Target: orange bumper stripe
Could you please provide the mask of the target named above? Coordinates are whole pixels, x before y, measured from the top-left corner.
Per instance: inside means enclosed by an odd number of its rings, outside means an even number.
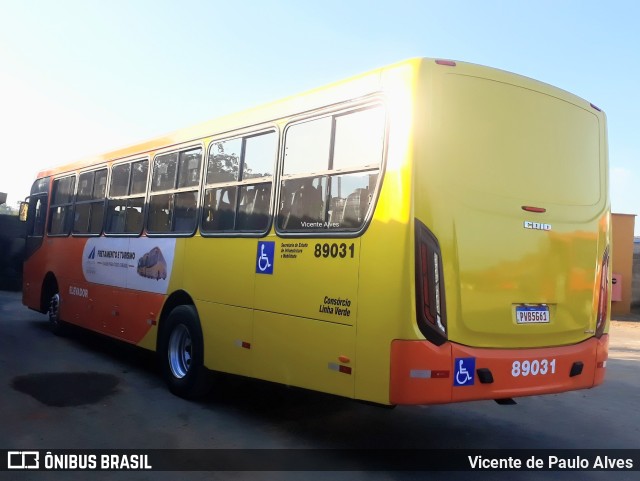
[[[436,346],[427,341],[416,341],[394,340],[391,347],[391,369],[390,402],[394,404],[432,404],[489,399],[497,399],[555,393],[593,387],[603,382],[608,351],[608,334],[598,339],[592,338],[575,345],[548,348],[506,349],[472,348],[449,342],[441,346]],[[456,360],[472,358],[475,362],[472,382],[465,385],[456,385]],[[493,381],[489,383],[481,383],[477,373],[480,369],[491,371]],[[581,374],[570,377],[572,365],[579,362],[584,365]],[[451,372],[451,377],[427,376],[425,372]]]

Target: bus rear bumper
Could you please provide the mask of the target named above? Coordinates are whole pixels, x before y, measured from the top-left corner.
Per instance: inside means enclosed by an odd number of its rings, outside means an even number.
[[[393,340],[391,348],[390,404],[435,404],[478,400],[501,399],[563,392],[594,387],[602,383],[604,379],[608,354],[608,334],[598,339],[594,337],[574,345],[547,348],[507,349],[474,348],[448,342],[438,347],[426,341]]]

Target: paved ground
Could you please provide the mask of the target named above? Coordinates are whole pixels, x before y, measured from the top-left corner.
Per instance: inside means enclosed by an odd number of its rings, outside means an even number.
[[[612,321],[610,351],[606,382],[596,389],[518,399],[516,406],[500,406],[490,401],[437,406],[415,407],[405,406],[390,410],[319,393],[233,377],[221,379],[213,395],[201,402],[187,402],[168,393],[149,353],[79,330],[65,337],[53,336],[48,330],[46,317],[23,308],[18,294],[0,291],[0,449],[156,449],[160,448],[255,449],[337,449],[347,457],[353,448],[380,449],[497,449],[602,449],[640,448],[640,323],[630,319]],[[439,473],[362,472],[332,473],[258,473],[245,471],[229,473],[72,473],[0,473],[0,480],[88,480],[101,479],[165,480],[246,479],[294,480],[357,479],[367,480],[442,479]],[[457,480],[516,479],[537,480],[557,479],[606,480],[638,480],[638,472],[573,472],[493,473],[448,473],[446,479]]]

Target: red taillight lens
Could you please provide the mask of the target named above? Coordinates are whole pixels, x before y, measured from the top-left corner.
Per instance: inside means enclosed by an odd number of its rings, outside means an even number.
[[[447,341],[444,288],[443,280],[442,263],[440,248],[437,239],[425,225],[416,220],[416,311],[418,326],[425,337],[435,344],[439,345]]]
[[[531,206],[522,206],[521,208],[526,211],[528,212],[537,213],[544,213],[546,212],[546,208],[537,207]]]
[[[604,252],[600,271],[599,288],[599,293],[596,328],[596,337],[602,336],[605,327],[609,312],[610,305],[609,294],[610,290],[609,281],[609,267],[610,263],[609,246],[607,246]]]

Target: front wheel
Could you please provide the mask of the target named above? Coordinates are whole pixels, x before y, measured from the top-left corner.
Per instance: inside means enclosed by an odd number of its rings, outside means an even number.
[[[50,329],[54,334],[59,335],[64,334],[65,328],[65,324],[60,318],[60,295],[56,286],[52,291],[49,297],[49,302],[47,310],[48,315],[49,319],[49,325]]]
[[[204,365],[204,343],[197,312],[194,306],[188,305],[175,307],[170,313],[163,328],[159,348],[159,353],[163,377],[171,392],[176,395],[188,399],[195,399],[206,395],[211,387],[211,375]]]

